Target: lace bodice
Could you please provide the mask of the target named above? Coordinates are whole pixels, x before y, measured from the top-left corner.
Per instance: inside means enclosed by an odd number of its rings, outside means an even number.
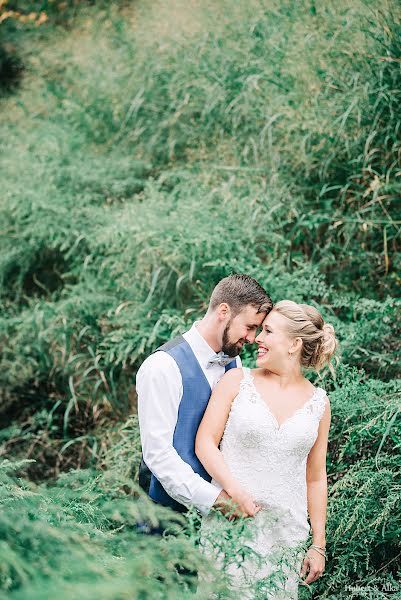
[[[227,465],[234,476],[262,507],[269,509],[275,508],[278,513],[288,517],[288,526],[292,528],[294,535],[299,539],[307,537],[309,530],[307,519],[306,463],[308,455],[317,437],[319,423],[324,412],[327,400],[325,390],[318,387],[304,405],[296,411],[280,425],[255,387],[251,370],[244,367],[244,376],[240,384],[239,394],[234,399],[224,433],[220,448]]]

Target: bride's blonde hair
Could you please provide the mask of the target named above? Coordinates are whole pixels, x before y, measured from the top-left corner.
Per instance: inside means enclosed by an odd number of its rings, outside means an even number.
[[[302,345],[300,357],[301,366],[319,371],[326,365],[333,371],[331,361],[338,346],[338,341],[335,335],[334,327],[330,324],[326,323],[318,310],[312,306],[307,304],[299,304],[289,300],[283,300],[274,305],[273,311],[278,313],[285,317],[288,321],[287,331],[291,337],[299,337],[302,341]]]

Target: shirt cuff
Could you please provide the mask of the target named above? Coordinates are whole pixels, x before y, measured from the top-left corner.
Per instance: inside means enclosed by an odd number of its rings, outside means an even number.
[[[201,514],[204,516],[208,515],[216,500],[222,490],[222,486],[216,482],[210,483],[204,481],[205,485],[202,485],[202,488],[198,490],[197,495],[196,501],[196,505]]]

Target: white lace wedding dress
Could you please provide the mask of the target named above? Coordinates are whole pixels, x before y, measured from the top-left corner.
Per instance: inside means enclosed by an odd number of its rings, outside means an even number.
[[[250,369],[245,368],[239,391],[233,402],[220,447],[224,459],[232,474],[263,508],[255,517],[232,523],[214,511],[202,520],[200,545],[203,552],[212,558],[220,569],[228,573],[232,589],[244,599],[292,600],[298,597],[299,574],[310,529],[307,516],[306,464],[308,454],[317,438],[319,423],[324,412],[327,400],[325,391],[318,387],[308,401],[280,425],[255,387]],[[200,579],[200,589],[209,576],[204,574]]]

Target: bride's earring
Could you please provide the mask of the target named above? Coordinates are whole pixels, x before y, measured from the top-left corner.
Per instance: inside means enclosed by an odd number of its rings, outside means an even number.
[[[289,358],[292,359],[293,355],[293,353],[289,351],[288,354]]]

